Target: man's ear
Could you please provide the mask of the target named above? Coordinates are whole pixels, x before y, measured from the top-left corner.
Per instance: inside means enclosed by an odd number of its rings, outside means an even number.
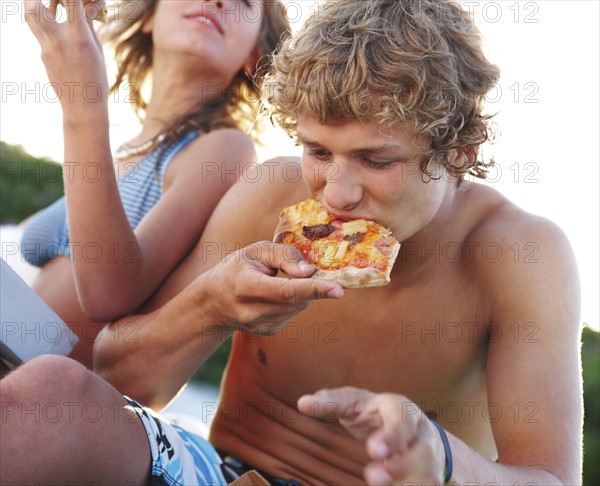
[[[456,167],[471,167],[475,163],[477,156],[477,148],[470,146],[466,146],[464,147],[459,147],[448,152],[448,162],[452,165]]]

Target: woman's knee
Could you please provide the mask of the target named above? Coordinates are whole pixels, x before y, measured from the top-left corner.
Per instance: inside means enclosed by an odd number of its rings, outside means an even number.
[[[34,399],[39,401],[58,399],[64,401],[72,397],[82,398],[90,388],[90,382],[95,379],[93,373],[76,361],[62,356],[50,355],[43,355],[29,361],[10,373],[2,382],[3,401],[9,399],[27,401]]]

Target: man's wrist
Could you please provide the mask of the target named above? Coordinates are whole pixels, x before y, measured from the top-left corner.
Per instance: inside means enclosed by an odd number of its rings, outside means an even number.
[[[451,449],[449,441],[446,433],[444,429],[435,421],[431,420],[432,423],[437,430],[440,436],[444,450],[445,456],[444,470],[444,474],[443,478],[444,484],[448,484],[452,478],[453,468],[453,461]]]
[[[194,322],[201,323],[200,330],[201,338],[205,341],[210,338],[217,338],[221,341],[224,341],[235,332],[235,329],[230,329],[228,325],[225,312],[219,307],[220,297],[214,293],[214,287],[211,283],[211,277],[212,268],[193,281],[189,288],[192,293],[194,313]]]

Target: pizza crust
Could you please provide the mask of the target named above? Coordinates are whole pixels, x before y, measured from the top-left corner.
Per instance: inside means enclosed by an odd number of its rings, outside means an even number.
[[[359,268],[350,266],[334,270],[326,270],[318,268],[312,277],[336,282],[345,288],[367,288],[384,286],[390,284],[390,276],[393,265],[396,259],[401,245],[397,242],[391,250],[392,253],[389,261],[390,263],[386,272],[371,267],[363,268]]]
[[[385,286],[390,282],[389,278],[386,278],[385,274],[379,270],[372,268],[345,267],[337,270],[328,270],[318,269],[311,277],[321,279],[337,282],[344,288],[363,288]]]

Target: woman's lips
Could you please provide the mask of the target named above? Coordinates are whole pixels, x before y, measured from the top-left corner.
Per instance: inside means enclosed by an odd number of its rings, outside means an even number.
[[[223,35],[224,31],[222,26],[218,19],[217,19],[212,15],[205,12],[195,13],[186,15],[185,17],[198,23],[203,24],[213,29],[219,33]]]

